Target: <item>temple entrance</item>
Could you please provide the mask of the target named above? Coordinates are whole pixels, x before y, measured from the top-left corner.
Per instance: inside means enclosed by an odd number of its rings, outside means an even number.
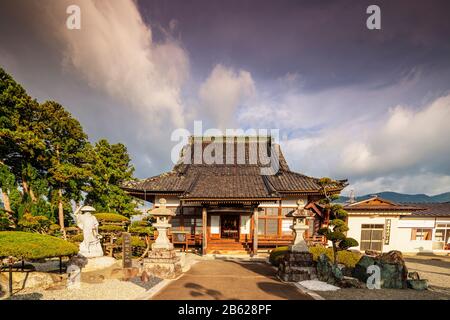
[[[221,238],[224,239],[233,239],[238,240],[239,238],[239,215],[222,215],[220,221],[221,219]]]

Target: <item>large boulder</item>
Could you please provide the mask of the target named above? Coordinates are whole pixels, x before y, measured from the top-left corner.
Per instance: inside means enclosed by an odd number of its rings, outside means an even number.
[[[380,284],[382,288],[386,288],[403,289],[407,288],[407,279],[408,271],[402,255],[400,251],[391,251],[387,253],[384,253],[375,257],[371,256],[363,256],[356,265],[353,271],[353,276],[363,282],[366,283],[370,275],[367,271],[368,267],[372,265],[378,266],[380,270],[380,278],[381,282]]]
[[[363,287],[363,284],[359,282],[358,278],[353,278],[346,275],[345,266],[339,264],[336,266],[331,262],[327,255],[322,254],[318,257],[317,266],[317,276],[319,280],[330,284],[345,288],[359,288]]]
[[[355,266],[352,273],[352,276],[356,278],[365,283],[370,275],[367,273],[367,269],[370,265],[374,265],[375,263],[375,257],[365,255],[361,257],[361,258]]]
[[[333,275],[333,266],[330,260],[327,255],[323,254],[322,254],[318,257],[316,269],[317,267],[317,278],[321,281],[326,282],[330,284],[335,284],[336,282]]]
[[[56,283],[61,283],[65,279],[65,275],[61,275],[52,273],[38,272],[12,272],[13,287],[14,289],[37,288],[46,288],[55,284]],[[3,272],[0,276],[0,282],[4,288],[8,288],[9,278],[9,272]]]

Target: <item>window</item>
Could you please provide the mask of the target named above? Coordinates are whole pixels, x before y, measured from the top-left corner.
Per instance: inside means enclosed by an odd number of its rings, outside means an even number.
[[[258,220],[258,235],[265,236],[278,236],[281,228],[281,218],[280,214],[279,207],[267,207],[262,209],[259,213]]]
[[[269,235],[277,235],[278,233],[278,227],[279,219],[267,219],[266,222],[266,234]]]
[[[367,250],[382,251],[382,244],[383,238],[384,224],[361,224],[361,229],[360,250],[364,251]]]
[[[170,222],[172,226],[172,228],[170,228],[174,231],[181,231],[181,218],[179,217],[172,217],[171,221]]]
[[[195,218],[195,234],[202,234],[202,229],[203,231],[202,226],[203,226],[202,223],[202,218],[197,218],[199,217]]]
[[[413,228],[412,231],[411,236],[411,240],[432,240],[432,229],[417,228]]]
[[[290,235],[293,233],[293,229],[292,231],[291,227],[293,224],[293,218],[285,218],[283,219],[282,220],[282,234],[285,235]]]

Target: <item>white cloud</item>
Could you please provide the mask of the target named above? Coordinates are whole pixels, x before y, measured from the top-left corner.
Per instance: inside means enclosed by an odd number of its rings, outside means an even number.
[[[88,81],[92,87],[103,90],[112,97],[120,101],[152,122],[152,128],[161,126],[164,119],[174,126],[184,126],[183,111],[183,104],[180,96],[181,88],[189,72],[189,61],[187,53],[176,41],[168,38],[161,43],[156,43],[152,38],[152,31],[143,21],[135,2],[130,0],[112,1],[105,1],[71,0],[58,2],[56,6],[54,2],[48,3],[48,10],[55,23],[52,27],[64,48],[64,64],[66,68],[73,69]],[[81,9],[81,30],[70,30],[59,25],[61,13],[68,4],[78,4]]]
[[[232,118],[235,114],[237,108],[254,94],[255,90],[254,82],[250,73],[244,70],[235,71],[220,64],[215,66],[208,78],[201,85],[199,91],[199,99],[204,111],[211,117],[218,128],[223,130],[232,124]]]
[[[397,106],[376,117],[340,123],[322,129],[305,137],[297,136],[283,142],[288,158],[293,161],[298,169],[303,170],[310,174],[321,176],[327,175],[339,178],[349,178],[351,183],[355,184],[354,188],[372,192],[387,190],[415,192],[414,190],[428,193],[450,191],[449,179],[450,165],[450,145],[448,141],[450,134],[450,95],[446,95],[418,109],[404,106]]]

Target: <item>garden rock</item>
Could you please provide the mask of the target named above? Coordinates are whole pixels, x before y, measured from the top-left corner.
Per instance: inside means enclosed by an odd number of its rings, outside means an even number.
[[[365,286],[364,284],[360,282],[357,278],[345,276],[339,281],[339,286],[343,288],[364,288]]]
[[[365,283],[370,275],[367,273],[367,269],[370,265],[374,265],[375,263],[375,258],[370,256],[365,255],[361,257],[361,258],[355,266],[354,270],[353,268],[352,276],[356,278]]]
[[[396,250],[384,253],[375,257],[369,256],[363,256],[356,265],[353,271],[353,276],[365,284],[370,275],[367,271],[367,268],[372,265],[376,265],[380,268],[381,286],[383,288],[403,289],[407,287],[407,279],[408,271],[402,255],[400,251],[394,251]]]
[[[333,275],[333,271],[332,269],[333,267],[327,255],[323,254],[322,254],[318,257],[317,264],[317,278],[321,281],[326,282],[330,284],[335,284],[335,280]]]
[[[428,281],[424,279],[408,279],[407,282],[408,287],[415,290],[427,290],[428,288]]]
[[[62,281],[64,279],[61,275],[49,273],[39,272],[13,272],[12,278],[13,278],[13,289],[38,288],[42,287],[44,288],[48,287]],[[2,273],[0,276],[0,281],[4,287],[8,287],[9,275],[8,273]]]

